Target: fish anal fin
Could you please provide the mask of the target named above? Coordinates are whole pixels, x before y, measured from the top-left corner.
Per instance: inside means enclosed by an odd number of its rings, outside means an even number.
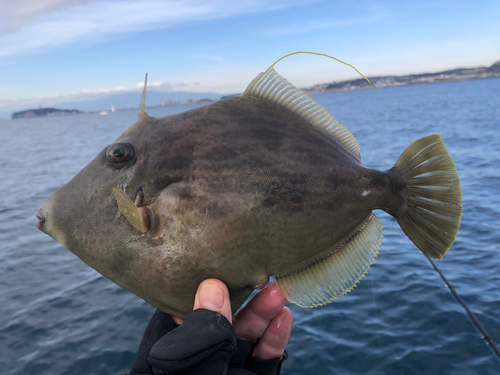
[[[365,276],[378,253],[379,248],[383,238],[383,228],[378,218],[372,213],[356,232],[339,247],[335,248],[328,256],[306,268],[285,276],[275,278],[276,283],[288,301],[302,307],[314,307],[326,304],[345,295],[353,289],[361,279]]]
[[[349,154],[361,163],[361,158],[359,145],[352,133],[344,126],[340,124],[331,116],[327,110],[280,75],[273,68],[269,68],[265,73],[260,73],[250,84],[245,91],[243,95],[260,98],[272,102],[289,110],[302,118],[311,125],[332,139],[344,149]]]

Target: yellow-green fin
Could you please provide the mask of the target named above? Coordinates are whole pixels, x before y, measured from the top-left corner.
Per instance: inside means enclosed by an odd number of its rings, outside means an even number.
[[[145,225],[143,220],[141,220],[141,215],[139,209],[123,190],[119,188],[113,187],[113,192],[115,196],[118,206],[121,212],[135,229],[139,230],[140,232],[144,233],[148,232],[148,228]]]
[[[432,135],[420,139],[414,142],[404,151],[396,162],[395,166],[402,171],[407,180],[408,209],[406,214],[397,221],[404,232],[423,253],[435,259],[440,259],[444,256],[455,240],[460,224],[462,214],[460,181],[453,162],[447,151],[440,135]]]
[[[356,232],[341,245],[332,250],[328,256],[310,266],[283,277],[275,277],[275,281],[288,301],[302,307],[314,307],[323,305],[341,297],[350,292],[365,275],[378,254],[379,247],[383,239],[383,228],[378,218],[372,213]]]
[[[270,101],[288,109],[331,138],[356,159],[361,162],[361,158],[359,145],[352,133],[344,126],[340,124],[330,115],[328,111],[280,75],[271,67],[265,72],[258,75],[250,84],[246,89],[243,95],[251,96]]]

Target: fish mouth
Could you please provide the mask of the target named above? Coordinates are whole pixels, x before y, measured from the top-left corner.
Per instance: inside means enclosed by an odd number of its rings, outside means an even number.
[[[35,215],[37,219],[36,224],[35,224],[37,228],[38,229],[43,232],[43,233],[48,234],[46,228],[46,218],[41,208],[36,212],[36,214]]]

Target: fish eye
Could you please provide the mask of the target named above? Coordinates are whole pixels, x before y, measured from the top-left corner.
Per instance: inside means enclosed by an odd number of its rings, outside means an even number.
[[[111,166],[115,168],[121,168],[131,164],[131,162],[135,161],[135,151],[132,145],[128,143],[117,143],[109,146],[106,153],[107,158]]]

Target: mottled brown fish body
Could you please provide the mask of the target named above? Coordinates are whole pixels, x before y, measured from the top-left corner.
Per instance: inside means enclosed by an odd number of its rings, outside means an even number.
[[[94,268],[120,285],[138,294],[159,308],[182,316],[192,309],[193,297],[199,283],[206,278],[215,277],[225,280],[233,294],[244,289],[245,298],[252,288],[271,275],[286,275],[319,259],[339,241],[354,231],[374,209],[385,203],[399,208],[403,202],[405,180],[392,173],[379,172],[364,167],[333,141],[284,108],[256,98],[235,97],[179,114],[140,122],[115,141],[132,143],[139,157],[123,181],[124,189],[132,199],[140,188],[144,193],[143,205],[152,207],[157,221],[155,229],[149,234],[129,233],[119,235],[129,237],[128,250],[114,248],[118,244],[114,233],[110,233],[104,262],[102,253],[96,254],[93,249],[104,245],[92,242],[102,237],[82,236],[76,230],[65,238],[66,246]],[[99,189],[110,191],[112,186],[97,185],[95,193],[89,196],[89,182],[102,181],[105,174],[118,174],[115,170],[106,167],[106,157],[104,149],[94,162],[104,166],[103,171],[90,165],[59,192],[62,197],[71,189],[73,197],[88,196],[82,203],[96,209],[102,205],[101,223],[95,222],[92,229],[96,230],[118,219],[121,227],[129,228],[110,194],[104,205]],[[69,213],[61,222],[61,227],[85,228],[88,224],[86,217],[74,218],[74,212],[87,212],[86,206],[75,207],[76,200],[59,201],[57,209]],[[400,196],[390,193],[395,185]]]
[[[73,179],[50,198],[38,212],[42,229],[106,277],[164,311],[183,318],[192,310],[195,293],[200,282],[208,278],[219,278],[229,286],[234,311],[242,304],[255,287],[272,275],[283,281],[278,283],[289,300],[303,306],[314,306],[347,293],[364,274],[372,261],[381,239],[381,231],[372,222],[372,209],[383,209],[400,220],[408,217],[409,197],[405,167],[394,167],[385,172],[365,168],[350,151],[344,140],[336,140],[287,108],[257,97],[243,95],[178,114],[161,118],[150,118],[145,111],[141,119],[101,153]],[[302,277],[318,279],[309,298],[300,286],[298,298],[291,291],[303,284]],[[322,268],[329,262],[339,286],[330,286]],[[370,254],[362,252],[371,247]],[[414,155],[407,160],[418,160]]]
[[[154,187],[179,200],[178,216],[184,218],[183,227],[188,231],[199,227],[195,237],[187,233],[182,243],[196,240],[189,252],[199,257],[198,252],[217,252],[216,269],[234,258],[235,264],[226,263],[225,267],[237,270],[234,276],[241,280],[241,263],[250,272],[245,285],[255,285],[270,275],[282,275],[292,272],[329,249],[363,222],[374,208],[384,207],[383,203],[400,208],[404,203],[404,179],[393,173],[378,172],[364,167],[334,142],[285,109],[255,98],[238,97],[221,101],[215,104],[181,114],[154,120],[150,130],[163,129],[157,133],[148,134],[146,138],[157,140],[157,144],[149,144],[147,148],[167,150],[172,154],[168,167],[158,164],[158,172],[168,170],[166,178],[169,187],[158,185]],[[391,194],[395,185],[399,195]],[[145,186],[146,197],[149,186]],[[189,222],[185,217],[189,211]]]

